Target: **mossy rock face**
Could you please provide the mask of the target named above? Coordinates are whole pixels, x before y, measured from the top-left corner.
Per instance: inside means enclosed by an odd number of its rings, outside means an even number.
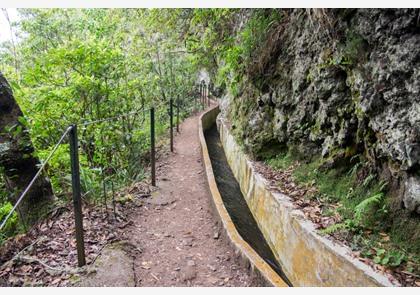
[[[327,10],[320,19],[296,8],[288,14],[287,25],[283,27],[278,38],[265,44],[276,48],[275,58],[266,73],[259,72],[257,77],[251,77],[252,73],[244,74],[236,85],[240,88],[230,100],[228,116],[231,120],[236,138],[251,153],[257,158],[264,158],[268,153],[275,156],[275,146],[280,150],[285,146],[300,147],[301,153],[310,159],[319,156],[329,158],[336,150],[344,151],[342,166],[349,158],[362,154],[378,171],[382,169],[381,163],[392,162],[397,166],[396,177],[402,178],[404,174],[419,182],[420,152],[420,87],[420,73],[417,53],[420,42],[417,23],[418,11],[413,9],[401,9],[383,10],[379,9]],[[400,200],[414,200],[414,205],[409,202],[400,202],[400,208],[416,213],[420,202],[420,192],[409,182],[402,181],[399,195],[394,196]],[[253,84],[263,77],[265,88]],[[402,195],[405,187],[410,191],[410,196]],[[258,52],[255,52],[255,63],[258,63]],[[319,34],[314,34],[314,27],[319,29]],[[341,161],[336,160],[334,166]]]
[[[0,168],[8,193],[8,201],[14,204],[18,200],[19,196],[26,188],[38,171],[40,165],[40,161],[33,153],[34,149],[27,129],[22,122],[23,114],[13,95],[11,87],[0,71]],[[41,175],[34,182],[32,186],[19,206],[20,215],[24,217],[24,223],[30,225],[35,224],[42,215],[47,205],[51,205],[55,199],[49,179]]]

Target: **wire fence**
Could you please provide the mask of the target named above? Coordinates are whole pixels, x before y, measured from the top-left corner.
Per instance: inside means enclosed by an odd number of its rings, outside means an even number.
[[[192,112],[210,106],[208,86],[203,82],[199,84],[199,96],[191,100],[182,99],[178,96],[174,103],[173,99],[156,106],[143,106],[138,110],[124,114],[93,120],[71,125],[67,127],[44,161],[35,175],[21,194],[10,211],[1,221],[0,232],[4,229],[8,221],[24,199],[34,184],[45,170],[47,165],[60,146],[68,139],[70,158],[71,189],[74,209],[76,243],[78,260],[78,265],[82,266],[86,264],[84,248],[82,204],[82,198],[90,194],[97,196],[102,192],[103,202],[107,213],[107,192],[111,191],[113,209],[115,215],[115,192],[117,188],[113,177],[117,176],[126,180],[138,180],[139,175],[144,176],[144,165],[150,165],[150,178],[152,186],[156,186],[156,137],[162,136],[169,128],[169,151],[174,152],[174,132],[180,132],[179,125],[181,119]],[[117,173],[117,169],[125,166],[117,162],[123,153],[129,162],[135,163],[136,171],[129,170],[124,173]],[[92,170],[101,179],[102,187],[93,187],[93,181],[89,181],[88,173],[92,174]],[[121,137],[119,145],[110,140],[108,145],[103,143],[112,137],[116,137],[117,132]],[[98,134],[87,132],[89,128],[99,129]],[[96,142],[100,142],[101,150],[96,150]],[[119,120],[123,123],[118,126]],[[141,161],[147,159],[147,163]],[[79,156],[83,158],[81,162]],[[107,163],[106,167],[103,163]]]

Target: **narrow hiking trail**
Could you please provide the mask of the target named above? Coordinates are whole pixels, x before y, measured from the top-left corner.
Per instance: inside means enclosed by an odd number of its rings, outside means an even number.
[[[234,254],[234,250],[220,233],[216,217],[212,216],[211,197],[208,191],[204,168],[202,163],[198,131],[198,120],[200,113],[186,119],[180,126],[180,133],[176,133],[174,148],[174,153],[169,153],[157,161],[157,189],[131,217],[134,224],[126,228],[126,236],[129,237],[130,243],[141,250],[141,254],[134,256],[134,278],[136,286],[250,286],[255,284],[247,268],[240,265]]]

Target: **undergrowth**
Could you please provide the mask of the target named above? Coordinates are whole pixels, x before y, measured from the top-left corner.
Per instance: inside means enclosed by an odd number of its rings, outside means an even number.
[[[403,267],[405,271],[418,274],[420,270],[420,239],[419,235],[420,227],[418,220],[412,220],[416,217],[409,217],[392,213],[390,209],[390,199],[386,181],[380,181],[378,175],[368,169],[363,159],[356,157],[353,165],[348,168],[325,168],[326,159],[318,157],[308,162],[302,161],[298,155],[294,154],[292,149],[265,160],[266,164],[276,170],[284,170],[290,168],[295,163],[292,175],[295,182],[300,185],[310,185],[316,187],[316,193],[304,197],[314,199],[320,202],[323,216],[331,216],[338,212],[340,216],[341,221],[321,230],[320,234],[331,235],[346,240],[353,250],[359,252],[362,257],[370,258],[376,263],[392,268]],[[364,171],[370,172],[360,179],[360,174]]]
[[[141,181],[149,177],[147,168],[150,164],[150,121],[148,117],[140,128],[134,129],[130,137],[129,145],[124,147],[119,155],[123,154],[124,158],[114,156],[117,144],[105,146],[102,142],[94,141],[98,148],[89,162],[88,153],[79,148],[80,173],[81,191],[83,200],[94,205],[102,203],[112,198],[112,194],[133,183]],[[54,193],[57,198],[55,205],[67,204],[72,199],[72,181],[71,176],[69,143],[63,143],[58,148],[48,163],[46,174],[53,188]],[[156,112],[155,134],[156,138],[156,150],[168,149],[169,141],[169,117],[166,109]],[[0,233],[0,246],[9,238],[26,231],[24,222],[18,214],[14,213]],[[8,200],[10,193],[5,186],[3,175],[0,170],[0,224],[13,207]],[[179,124],[196,110],[191,101],[180,108],[179,117]],[[47,158],[53,147],[46,149],[40,150],[36,153],[41,162]],[[109,129],[116,135],[124,136],[118,129]],[[84,141],[82,128],[80,142]],[[176,119],[174,114],[174,124]]]

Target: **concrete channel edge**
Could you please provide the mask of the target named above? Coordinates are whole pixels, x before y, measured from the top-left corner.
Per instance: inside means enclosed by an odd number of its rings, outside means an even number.
[[[223,118],[219,116],[216,121],[223,147],[230,167],[240,186],[247,203],[257,223],[285,274],[294,286],[318,286],[322,287],[333,286],[396,286],[384,275],[375,271],[369,266],[351,256],[351,252],[348,248],[338,244],[317,233],[314,224],[305,218],[302,212],[296,209],[288,196],[269,190],[268,181],[254,169],[252,163],[235,140]]]
[[[225,207],[217,186],[210,159],[204,134],[204,131],[212,126],[215,122],[216,118],[220,111],[218,106],[215,106],[200,116],[199,121],[199,137],[202,153],[202,157],[211,196],[213,208],[223,227],[225,234],[235,249],[236,254],[249,265],[253,274],[263,283],[268,286],[281,287],[286,287],[288,286],[275,271],[271,268],[239,234]]]

